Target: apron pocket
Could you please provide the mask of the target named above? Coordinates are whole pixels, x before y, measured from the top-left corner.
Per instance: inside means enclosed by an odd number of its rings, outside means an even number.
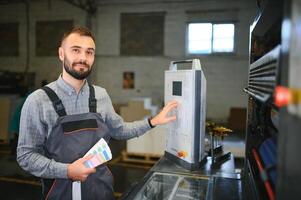
[[[88,120],[83,120],[67,122],[62,123],[62,126],[64,134],[70,134],[81,131],[90,130],[96,130],[98,129],[98,125],[96,119],[86,119]]]

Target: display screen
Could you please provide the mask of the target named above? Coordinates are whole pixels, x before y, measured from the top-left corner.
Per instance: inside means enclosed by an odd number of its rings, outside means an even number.
[[[182,82],[180,81],[173,81],[172,95],[178,96],[182,96]]]

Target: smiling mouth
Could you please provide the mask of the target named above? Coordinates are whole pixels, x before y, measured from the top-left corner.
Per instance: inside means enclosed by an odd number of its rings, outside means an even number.
[[[75,67],[85,68],[89,68],[89,66],[85,64],[78,64],[80,63],[72,65]]]

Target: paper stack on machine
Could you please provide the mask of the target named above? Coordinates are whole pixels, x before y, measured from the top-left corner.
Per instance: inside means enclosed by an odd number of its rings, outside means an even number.
[[[112,159],[112,154],[110,149],[106,141],[102,138],[85,154],[84,158],[85,157],[92,154],[94,156],[89,160],[84,163],[84,164],[86,167],[93,168]]]

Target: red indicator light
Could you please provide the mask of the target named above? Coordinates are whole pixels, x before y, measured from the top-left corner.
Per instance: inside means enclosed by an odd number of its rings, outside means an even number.
[[[282,107],[287,105],[291,103],[292,101],[292,94],[290,90],[291,89],[285,88],[287,87],[277,86],[275,90],[274,97],[274,104],[279,107]]]

